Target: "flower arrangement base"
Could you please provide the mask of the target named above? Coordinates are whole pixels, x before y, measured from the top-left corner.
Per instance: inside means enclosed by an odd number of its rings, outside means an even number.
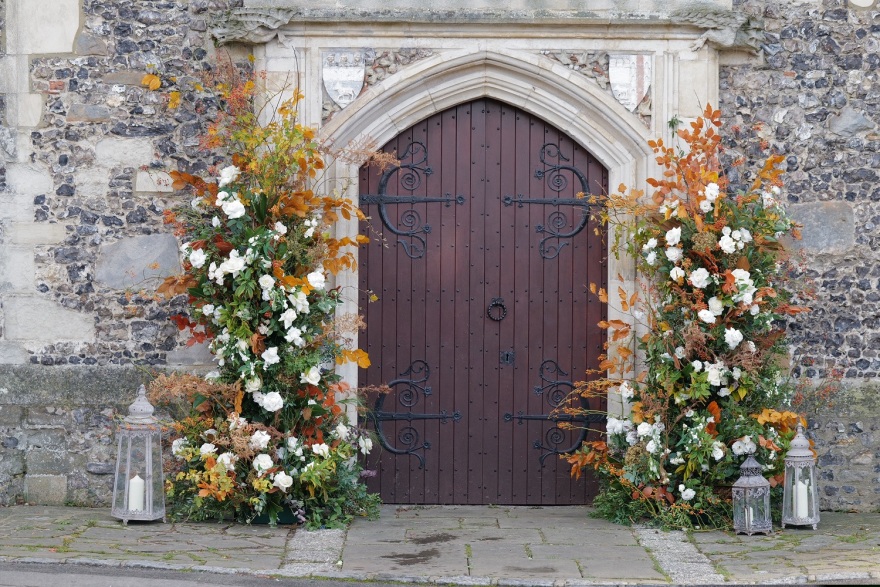
[[[277,525],[301,525],[302,523],[298,519],[295,514],[286,509],[278,513],[277,520]],[[270,517],[268,513],[261,513],[251,520],[249,524],[256,525],[270,525]]]

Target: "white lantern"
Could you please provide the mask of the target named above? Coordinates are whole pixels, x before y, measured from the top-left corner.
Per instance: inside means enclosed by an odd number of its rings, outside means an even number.
[[[738,534],[743,533],[749,535],[760,533],[768,534],[772,533],[772,522],[770,506],[770,485],[768,480],[763,477],[761,466],[750,453],[741,466],[741,476],[734,484],[732,490],[733,512],[733,521],[734,531]]]
[[[785,473],[783,497],[783,508],[781,522],[783,528],[787,525],[810,525],[815,530],[819,521],[818,496],[816,480],[816,459],[803,432],[803,427],[799,424],[797,428],[797,433],[790,445],[790,449],[785,458]]]
[[[117,432],[118,447],[111,515],[127,524],[129,520],[150,521],[160,519],[165,520],[163,464],[161,448],[161,430],[153,414],[155,408],[147,401],[145,387],[140,385],[136,400],[129,408],[129,414],[120,426]]]

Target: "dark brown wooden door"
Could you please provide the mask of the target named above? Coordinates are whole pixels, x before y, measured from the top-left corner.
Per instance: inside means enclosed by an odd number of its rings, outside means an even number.
[[[573,431],[548,418],[589,368],[596,368],[604,339],[595,324],[603,318],[603,307],[589,295],[589,282],[605,283],[604,242],[585,200],[576,198],[578,192],[607,193],[607,172],[595,158],[560,131],[522,110],[485,98],[454,107],[412,126],[381,149],[396,153],[401,166],[387,169],[363,168],[360,175],[361,206],[370,218],[363,228],[373,239],[360,254],[360,306],[368,325],[360,340],[374,364],[362,374],[360,385],[389,385],[391,392],[370,395],[371,423],[381,441],[366,465],[378,473],[369,483],[389,503],[460,504],[568,504],[589,502],[596,488],[589,477],[574,482],[559,455],[580,445],[583,426],[604,429],[603,424],[575,422]],[[589,407],[604,412],[604,401]]]

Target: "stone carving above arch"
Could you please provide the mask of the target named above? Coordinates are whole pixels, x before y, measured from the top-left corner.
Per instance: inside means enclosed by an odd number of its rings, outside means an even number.
[[[366,64],[363,87],[359,93],[363,93],[369,87],[377,84],[412,64],[435,54],[434,49],[422,48],[411,48],[403,47],[396,49],[368,49],[364,51],[366,58]],[[334,114],[343,108],[332,98],[324,87],[322,97],[322,123],[326,123]]]
[[[652,72],[649,65],[645,78],[649,79],[647,85],[639,88],[638,97],[634,97],[630,91],[630,98],[627,102],[622,99],[621,82],[614,79],[615,75],[612,69],[615,60],[619,62],[633,58],[652,57],[626,54],[617,54],[611,55],[605,51],[541,50],[540,54],[549,59],[559,63],[571,70],[575,71],[594,82],[603,90],[611,94],[629,110],[635,113],[646,127],[651,128],[653,110],[652,105],[651,88]],[[629,85],[625,80],[623,86]],[[633,83],[633,87],[640,84]],[[624,90],[631,90],[627,87]]]
[[[682,9],[657,12],[631,12],[606,11],[586,12],[562,10],[463,9],[454,11],[423,9],[395,9],[373,10],[348,7],[330,8],[310,8],[252,7],[238,8],[218,14],[210,31],[219,45],[235,42],[256,44],[268,42],[278,35],[280,29],[294,22],[397,22],[491,24],[513,23],[560,24],[607,27],[609,19],[619,22],[662,27],[670,25],[690,25],[706,31],[694,42],[694,48],[698,49],[707,43],[719,50],[747,50],[759,52],[764,42],[763,19],[744,13],[708,4],[704,6],[689,5]],[[672,2],[668,5],[673,8],[677,2]]]

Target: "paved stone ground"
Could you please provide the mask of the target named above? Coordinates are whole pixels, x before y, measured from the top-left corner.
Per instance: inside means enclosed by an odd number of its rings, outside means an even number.
[[[616,584],[816,583],[851,582],[880,585],[880,514],[823,513],[818,530],[791,528],[766,536],[745,537],[721,532],[661,532],[646,528],[627,528],[589,517],[589,507],[383,506],[380,521],[356,520],[349,529],[311,532],[295,528],[206,523],[122,525],[105,510],[33,506],[0,507],[0,564],[25,562],[135,569],[153,569],[285,577],[309,577],[469,585],[505,585],[566,586]]]

